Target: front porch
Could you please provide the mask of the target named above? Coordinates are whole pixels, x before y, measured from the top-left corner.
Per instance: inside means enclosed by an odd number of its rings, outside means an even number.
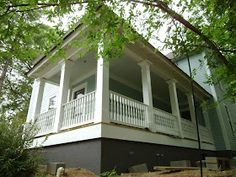
[[[106,124],[147,131],[181,140],[197,140],[195,113],[193,107],[193,99],[188,87],[181,83],[183,81],[175,79],[171,70],[165,74],[162,66],[158,66],[147,60],[140,57],[128,48],[125,53],[121,58],[106,62],[100,57],[97,61],[94,54],[90,53],[78,60],[76,55],[67,60],[61,61],[49,69],[39,72],[40,77],[35,80],[35,84],[33,92],[32,104],[30,108],[28,119],[34,121],[39,129],[37,137],[56,134],[99,124]],[[202,111],[200,107],[200,102],[207,96],[198,94],[197,114],[200,119],[199,125],[201,142],[213,144],[213,140],[209,128],[207,114]],[[45,90],[45,83],[54,84],[55,95],[51,94],[51,90]]]
[[[110,123],[113,123],[133,127],[144,129],[149,129],[148,116],[148,106],[136,100],[127,97],[118,93],[110,91]],[[63,117],[61,126],[59,131],[70,129],[75,127],[79,127],[83,125],[94,124],[95,116],[94,114],[95,110],[95,92],[91,92],[78,99],[71,101],[63,105]],[[195,140],[197,139],[196,129],[196,125],[192,122],[185,119],[181,119],[182,130],[178,125],[178,121],[177,117],[165,111],[153,107],[154,127],[153,132],[164,134],[171,136],[175,136],[177,138],[181,138],[181,131],[183,135],[182,139],[183,138]],[[41,136],[49,134],[54,133],[53,129],[55,122],[56,110],[54,109],[41,114],[37,116],[36,124],[40,129],[37,136]],[[205,127],[199,124],[200,132],[200,137],[202,142],[213,143],[209,130]]]

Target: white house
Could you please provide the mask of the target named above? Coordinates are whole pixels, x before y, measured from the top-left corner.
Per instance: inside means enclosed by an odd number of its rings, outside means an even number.
[[[162,54],[154,49],[151,45],[144,41],[138,41],[134,44],[127,44],[123,54],[120,58],[105,62],[102,57],[96,59],[96,53],[90,50],[83,58],[78,57],[83,48],[72,48],[68,45],[74,40],[81,40],[80,31],[83,25],[79,25],[76,30],[67,34],[64,38],[64,42],[62,46],[66,52],[66,59],[51,60],[49,56],[54,55],[56,48],[52,48],[50,55],[37,58],[34,63],[34,67],[29,71],[28,75],[35,79],[28,114],[27,121],[35,121],[40,130],[35,138],[33,147],[41,143],[44,148],[44,154],[48,161],[65,161],[66,166],[87,168],[97,173],[110,170],[116,167],[118,171],[126,171],[129,166],[134,164],[147,163],[150,170],[153,165],[169,165],[170,160],[178,160],[189,159],[195,166],[195,161],[199,160],[195,116],[189,76]],[[216,147],[212,137],[212,129],[208,112],[201,110],[200,103],[204,100],[213,99],[209,93],[195,81],[194,88],[197,100],[197,112],[199,120],[200,135],[202,154],[216,156]],[[44,141],[46,135],[48,140]]]

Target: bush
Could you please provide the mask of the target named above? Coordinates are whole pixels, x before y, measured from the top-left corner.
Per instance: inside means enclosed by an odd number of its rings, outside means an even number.
[[[104,177],[118,177],[119,176],[115,168],[110,171],[104,172],[99,176]]]
[[[29,124],[23,126],[24,120],[19,118],[20,119],[14,118],[9,120],[5,117],[0,116],[0,177],[29,177],[36,173],[40,159],[38,152],[35,150],[28,150],[32,142],[35,135],[36,130],[33,125]]]

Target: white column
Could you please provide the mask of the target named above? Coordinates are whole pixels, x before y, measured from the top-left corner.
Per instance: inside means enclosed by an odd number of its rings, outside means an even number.
[[[183,133],[182,129],[181,118],[179,107],[178,98],[177,94],[176,83],[177,81],[173,79],[170,79],[172,80],[167,81],[169,89],[169,91],[171,106],[172,114],[176,116],[178,121],[180,136],[183,137]]]
[[[27,118],[27,122],[31,121],[34,122],[37,115],[40,114],[41,107],[43,95],[44,88],[45,84],[45,80],[42,78],[38,78],[34,80],[34,81],[30,103]]]
[[[102,44],[100,44],[98,49],[98,53],[99,57],[97,61],[97,65],[96,88],[95,110],[94,118],[94,122],[97,123],[103,122],[104,123],[108,123],[110,122],[109,113],[109,63],[104,61],[104,60],[100,54],[102,49]]]
[[[69,66],[71,61],[67,60],[63,60],[60,64],[61,64],[61,71],[60,82],[58,98],[57,103],[56,110],[56,114],[55,118],[53,131],[56,132],[58,132],[60,130],[63,116],[63,104],[66,103],[68,95],[70,79],[70,75]]]
[[[187,93],[186,95],[187,97],[189,108],[191,117],[191,121],[195,124],[196,124],[196,118],[194,104],[193,95],[191,93]]]
[[[155,123],[153,113],[153,107],[152,90],[151,82],[150,69],[150,64],[151,64],[148,60],[144,60],[137,64],[141,67],[142,84],[143,98],[143,100],[144,104],[148,105],[148,107],[147,116],[149,129],[154,132],[155,130]]]

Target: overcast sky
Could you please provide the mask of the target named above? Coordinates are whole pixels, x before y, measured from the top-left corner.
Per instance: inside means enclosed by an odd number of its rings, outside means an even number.
[[[78,21],[83,15],[85,11],[85,8],[81,9],[77,6],[74,7],[74,12],[67,15],[63,17],[57,18],[54,19],[54,22],[50,22],[49,20],[44,17],[42,20],[45,24],[52,26],[54,26],[58,24],[60,24],[61,29],[65,30],[66,32],[69,28],[69,25],[70,27],[72,21]],[[166,23],[160,28],[161,29],[155,30],[153,37],[149,40],[149,44],[150,43],[164,54],[167,54],[171,52],[170,50],[164,49],[166,50],[161,50],[163,43],[160,42],[156,40],[155,36],[159,36],[158,37],[160,41],[164,41],[167,31],[167,25],[168,21],[164,22]],[[137,20],[135,22],[134,27],[137,32],[143,35],[147,34],[146,33],[145,25],[143,24],[145,20],[146,20],[149,18],[149,14],[144,12],[143,11],[142,4],[138,5],[136,10],[138,10],[142,12],[142,14],[138,16]],[[180,7],[178,7],[177,8],[176,3],[178,3],[178,0],[177,0],[172,4],[171,8],[178,12],[180,9]],[[126,5],[126,16],[128,16],[129,6]],[[184,14],[185,18],[186,17],[190,14]],[[116,10],[115,13],[119,14],[118,10],[117,12]]]

